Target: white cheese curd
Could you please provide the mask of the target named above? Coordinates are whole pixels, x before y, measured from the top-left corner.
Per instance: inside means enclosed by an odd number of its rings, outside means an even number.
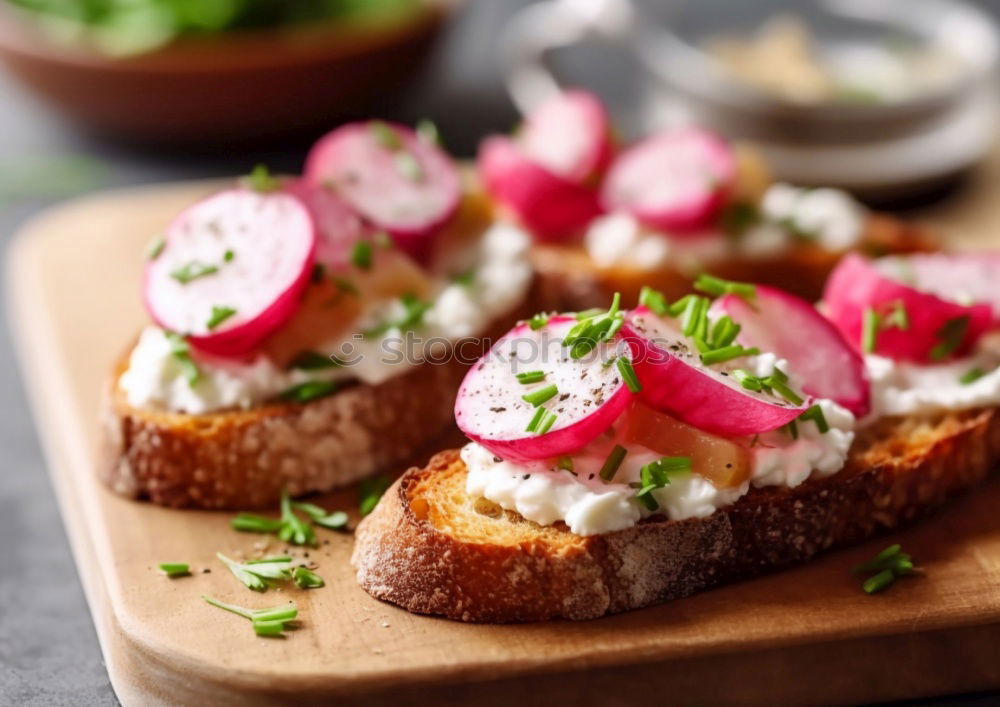
[[[811,238],[826,250],[841,251],[853,247],[863,236],[867,211],[847,193],[836,189],[805,189],[779,183],[768,188],[759,204],[761,220],[736,238],[717,230],[679,236],[647,228],[630,213],[615,212],[596,218],[590,223],[584,237],[584,246],[593,262],[602,269],[621,266],[655,270],[668,263],[681,272],[694,274],[714,263],[736,257],[759,259],[778,256],[792,248],[804,237]]]
[[[875,355],[865,355],[865,362],[872,389],[872,411],[865,422],[886,416],[929,414],[949,410],[965,410],[983,406],[1000,406],[1000,354],[994,347],[984,348],[968,357],[948,363],[924,365],[899,361]],[[980,378],[963,384],[960,379],[971,371],[983,372]]]
[[[370,301],[343,337],[317,347],[318,351],[329,352],[350,363],[343,367],[316,371],[282,370],[263,355],[235,361],[192,353],[201,375],[198,384],[190,386],[163,330],[153,326],[145,329],[119,382],[131,406],[198,414],[231,408],[246,408],[273,398],[294,385],[313,380],[356,380],[372,386],[404,373],[436,352],[433,347],[482,333],[493,319],[512,310],[526,295],[533,275],[528,256],[530,238],[525,231],[507,223],[497,223],[451,259],[467,267],[469,282],[457,283],[442,272],[435,279],[436,291],[421,323],[409,334],[392,327],[377,337],[360,334],[387,321],[399,320],[406,312],[399,299]]]

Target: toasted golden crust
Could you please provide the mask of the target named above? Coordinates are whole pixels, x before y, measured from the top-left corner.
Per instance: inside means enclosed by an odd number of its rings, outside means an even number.
[[[456,450],[437,454],[424,469],[410,469],[386,494],[373,513],[359,524],[352,561],[360,584],[374,596],[412,611],[474,622],[532,621],[553,618],[586,619],[646,606],[803,561],[827,549],[858,541],[913,520],[985,478],[1000,462],[1000,415],[991,409],[946,415],[934,420],[896,419],[884,421],[859,435],[846,467],[838,474],[793,488],[753,489],[736,503],[702,519],[672,521],[654,517],[626,530],[581,538],[562,525],[542,527],[480,499],[465,495],[465,469]]]
[[[692,273],[685,273],[668,266],[652,270],[630,267],[598,268],[580,245],[537,244],[532,251],[533,262],[541,280],[540,296],[552,309],[566,311],[606,305],[615,292],[621,292],[625,302],[635,302],[643,285],[662,291],[671,300],[690,292]],[[825,250],[816,245],[803,244],[777,257],[757,259],[738,259],[706,265],[705,270],[717,276],[732,280],[753,282],[775,286],[813,301],[819,299],[828,275],[844,253]],[[924,229],[884,214],[874,214],[868,221],[866,232],[857,250],[875,256],[890,253],[924,252],[937,249],[934,238]]]
[[[272,403],[249,409],[197,415],[138,409],[129,405],[117,382],[128,361],[123,359],[105,394],[102,415],[104,438],[103,463],[98,467],[102,479],[116,492],[173,507],[250,508],[276,504],[284,487],[293,495],[327,490],[416,461],[418,453],[453,430],[453,397],[467,368],[455,360],[443,365],[424,364],[407,373],[376,386],[354,385],[325,398],[304,404]]]

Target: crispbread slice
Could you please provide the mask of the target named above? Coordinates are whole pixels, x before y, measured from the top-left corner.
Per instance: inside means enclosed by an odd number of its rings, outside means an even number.
[[[806,560],[825,550],[855,542],[911,521],[983,480],[1000,462],[1000,416],[989,408],[926,419],[888,418],[859,434],[846,467],[834,476],[807,482],[798,487],[753,489],[738,502],[705,518],[671,522],[655,516],[627,530],[581,538],[560,524],[546,528],[465,493],[466,471],[456,450],[438,453],[425,468],[411,468],[385,495],[373,513],[359,524],[352,560],[361,586],[374,596],[417,613],[435,614],[470,622],[536,621],[553,618],[586,619],[647,606]]]

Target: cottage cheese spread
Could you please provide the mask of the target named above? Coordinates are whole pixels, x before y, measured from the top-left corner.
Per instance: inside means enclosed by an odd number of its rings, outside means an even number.
[[[694,273],[716,262],[736,257],[759,259],[776,256],[788,250],[804,238],[812,240],[825,249],[839,251],[848,249],[858,242],[863,233],[866,216],[865,210],[845,192],[834,189],[804,189],[780,183],[768,188],[760,204],[760,221],[738,237],[731,237],[719,231],[677,237],[644,227],[632,214],[616,212],[594,219],[585,234],[584,245],[592,260],[601,268],[623,266],[654,270],[668,263],[682,272]]]
[[[491,320],[511,310],[525,297],[533,273],[527,256],[531,240],[524,231],[507,223],[496,223],[470,245],[454,256],[471,275],[471,281],[459,283],[443,276],[437,279],[438,289],[413,338],[394,327],[377,336],[363,336],[359,334],[385,321],[398,320],[404,309],[399,299],[369,302],[345,338],[318,347],[349,362],[346,366],[315,371],[283,370],[262,355],[243,360],[228,360],[192,352],[201,376],[194,386],[189,384],[163,330],[152,326],[144,330],[119,383],[131,406],[199,414],[227,408],[247,408],[275,396],[295,385],[312,380],[357,380],[367,384],[377,384],[401,374],[447,347],[447,342],[482,333]]]

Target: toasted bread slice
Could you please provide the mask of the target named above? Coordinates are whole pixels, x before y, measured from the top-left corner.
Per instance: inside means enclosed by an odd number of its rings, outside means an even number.
[[[662,292],[670,299],[676,299],[691,291],[692,276],[668,266],[653,270],[631,267],[599,268],[581,245],[535,244],[532,253],[533,262],[541,283],[540,297],[546,302],[556,303],[553,309],[568,311],[606,306],[615,292],[622,292],[623,301],[634,302],[643,286],[649,286]],[[803,243],[779,256],[759,259],[736,259],[705,265],[705,271],[726,279],[767,284],[791,292],[811,301],[819,300],[827,277],[844,253],[826,250],[814,244]],[[873,214],[868,221],[865,233],[856,250],[873,256],[894,253],[926,252],[937,249],[934,237],[923,228],[884,214]]]
[[[926,419],[887,419],[859,434],[845,469],[831,477],[807,482],[796,488],[755,488],[737,502],[705,518],[671,521],[654,516],[631,528],[608,534],[584,537],[573,534],[563,525],[541,526],[483,499],[470,498],[465,492],[466,470],[456,450],[437,454],[424,469],[411,469],[388,491],[372,514],[359,524],[352,560],[360,583],[371,595],[418,613],[435,614],[470,622],[533,621],[554,618],[585,619],[640,608],[807,560],[822,551],[852,543],[909,522],[984,479],[1000,460],[1000,415],[991,408]]]
[[[417,461],[419,452],[430,453],[429,444],[453,433],[454,396],[467,368],[457,360],[440,365],[426,363],[379,385],[352,385],[332,395],[306,403],[271,403],[245,410],[234,410],[198,415],[132,408],[116,382],[128,365],[127,356],[120,361],[102,406],[103,460],[98,473],[115,492],[171,507],[250,508],[276,505],[283,487],[293,495],[327,490]]]

